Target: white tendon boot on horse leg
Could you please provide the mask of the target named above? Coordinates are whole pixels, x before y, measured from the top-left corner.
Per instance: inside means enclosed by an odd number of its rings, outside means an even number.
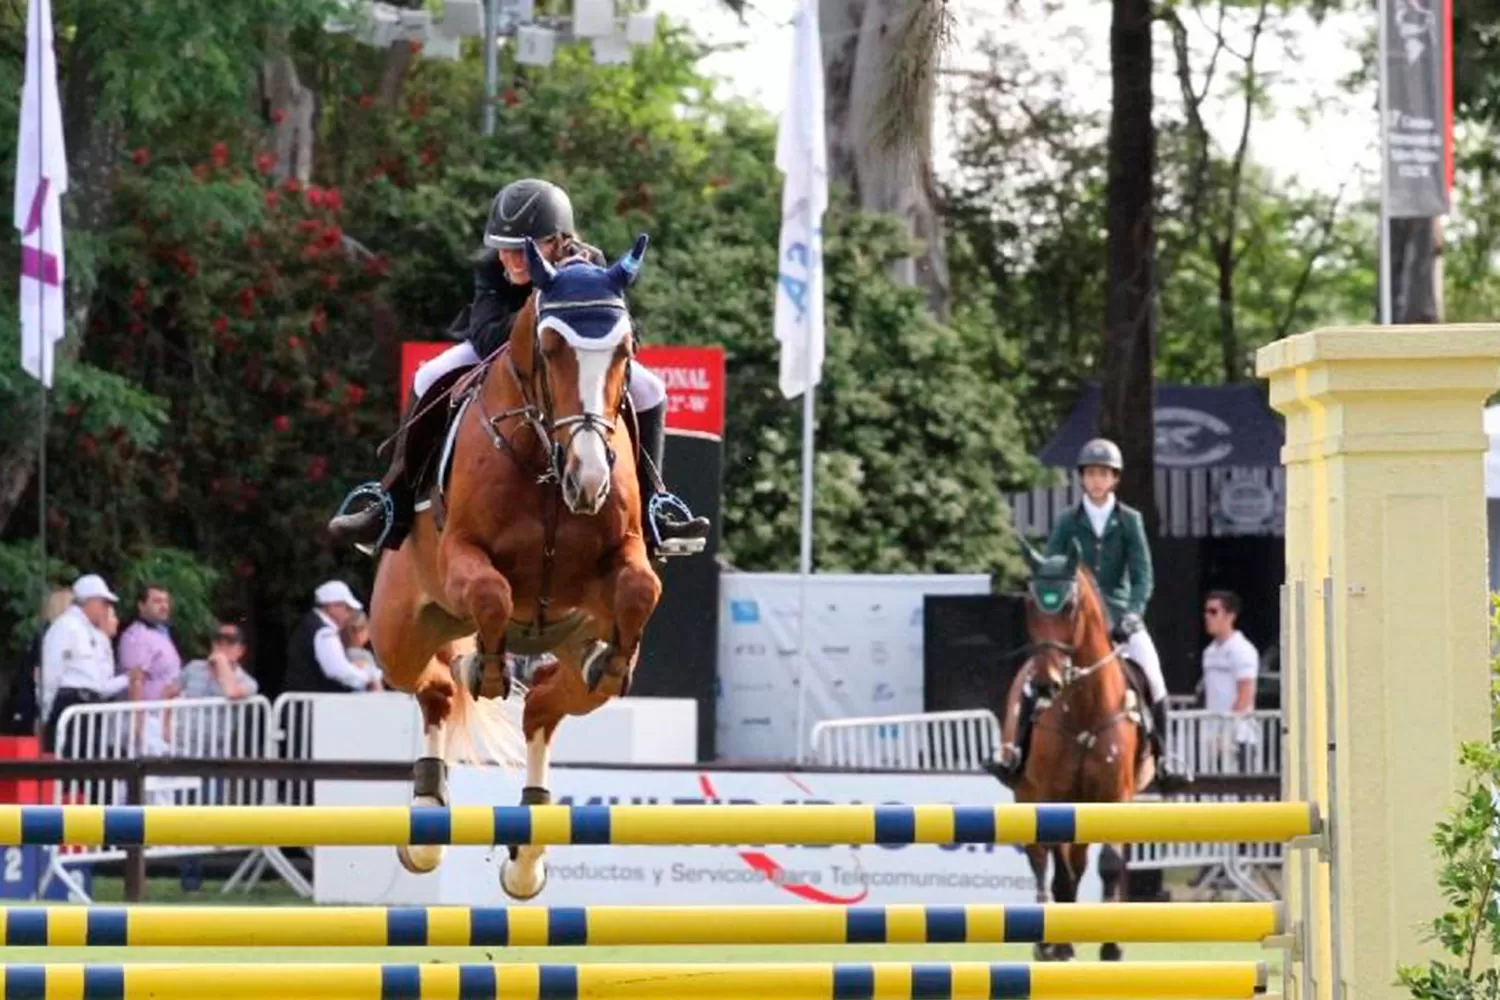
[[[424,755],[415,762],[412,805],[417,806],[444,806],[448,805],[447,782],[447,765],[445,760],[446,724],[424,726]],[[398,858],[405,869],[414,874],[427,874],[438,868],[444,856],[445,845],[412,845],[397,847]]]
[[[523,902],[534,898],[545,888],[547,873],[544,858],[545,848],[541,846],[524,845],[510,848],[509,859],[501,864],[500,879],[502,890],[513,899]],[[548,781],[551,733],[549,728],[537,728],[527,741],[527,783],[521,798],[521,805],[546,805],[551,803]]]

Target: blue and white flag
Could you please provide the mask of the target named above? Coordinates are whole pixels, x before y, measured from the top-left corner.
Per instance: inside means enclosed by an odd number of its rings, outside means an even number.
[[[22,364],[26,371],[51,387],[55,344],[64,337],[64,264],[61,196],[68,189],[68,173],[58,92],[50,0],[29,0],[25,76],[20,108],[20,125],[13,213],[15,226],[21,234],[20,301]]]
[[[790,85],[779,129],[776,164],[785,177],[775,311],[775,337],[781,345],[779,385],[784,396],[791,399],[819,384],[824,356],[824,292],[821,225],[827,202],[827,176],[823,74],[817,0],[803,0],[795,21],[795,40]]]

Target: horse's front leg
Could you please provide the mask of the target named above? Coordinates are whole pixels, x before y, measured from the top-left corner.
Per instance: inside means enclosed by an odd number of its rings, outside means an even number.
[[[487,551],[457,533],[444,536],[440,556],[440,569],[448,601],[465,617],[475,623],[478,634],[476,651],[464,657],[455,670],[474,696],[484,695],[502,699],[508,696],[510,684],[505,664],[505,636],[513,613],[514,599],[511,583],[496,569]]]
[[[624,696],[627,692],[645,628],[660,599],[662,588],[661,581],[647,558],[644,541],[634,536],[622,547],[618,560],[599,590],[601,620],[613,622],[612,641],[606,645],[602,643],[587,655],[582,665],[585,682],[590,692],[610,696]]]
[[[501,864],[500,879],[502,890],[514,900],[523,901],[535,898],[546,885],[545,848],[541,846],[522,845],[508,847],[508,861]],[[556,725],[555,719],[548,725],[539,725],[534,718],[527,718],[526,733],[526,784],[522,791],[521,802],[523,806],[548,805],[552,802],[549,789],[550,743]],[[530,704],[528,695],[527,716],[534,716]]]

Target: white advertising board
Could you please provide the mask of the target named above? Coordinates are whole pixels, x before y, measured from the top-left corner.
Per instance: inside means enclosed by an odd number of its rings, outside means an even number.
[[[556,847],[548,850],[549,880],[536,905],[653,904],[752,905],[756,904],[873,905],[892,903],[1034,903],[1035,889],[1027,858],[1019,847],[1007,845],[645,847],[607,846]],[[972,805],[1011,802],[1010,792],[985,775],[855,774],[761,771],[604,769],[556,768],[550,777],[554,801],[560,804],[845,803],[948,803]],[[437,873],[413,877],[399,868],[393,848],[320,848],[315,851],[315,895],[319,903],[382,904],[506,905],[497,881],[504,848],[452,847]],[[521,778],[493,769],[457,767],[450,778],[454,805],[508,805],[518,802]],[[319,787],[319,805],[405,804],[409,790],[385,784],[328,783]],[[1079,899],[1100,900],[1100,884],[1092,866],[1098,855],[1095,847]]]
[[[982,594],[990,592],[991,582],[985,575],[855,575],[815,574],[807,582],[809,674],[805,723],[808,729],[821,720],[856,716],[923,712],[923,605],[925,595]],[[800,584],[797,574],[722,574],[716,750],[719,758],[764,761],[795,761],[799,661]]]

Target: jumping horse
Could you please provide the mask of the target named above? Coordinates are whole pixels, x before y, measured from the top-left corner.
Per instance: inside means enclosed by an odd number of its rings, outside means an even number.
[[[1127,662],[1111,641],[1108,616],[1100,591],[1075,541],[1066,553],[1044,557],[1023,542],[1030,575],[1026,596],[1026,614],[1031,652],[1029,681],[1038,696],[1024,768],[1014,789],[1017,802],[1128,802],[1152,781],[1155,766],[1140,732],[1142,697],[1127,675]],[[1038,902],[1047,902],[1046,878],[1049,853],[1053,862],[1052,900],[1073,903],[1088,862],[1088,844],[1029,845],[1026,850],[1036,882]],[[1105,900],[1123,901],[1126,876],[1123,845],[1106,844],[1100,852],[1099,870]],[[1037,944],[1034,953],[1039,960],[1067,960],[1073,957],[1072,944]],[[1118,943],[1108,942],[1101,945],[1100,959],[1119,960],[1124,954]]]
[[[464,758],[460,737],[479,731],[470,758],[489,748],[485,762],[526,763],[522,805],[548,804],[549,744],[563,716],[583,715],[628,692],[644,630],[658,602],[662,586],[646,551],[626,385],[635,341],[624,294],[641,270],[648,239],[642,234],[628,254],[605,269],[579,258],[552,266],[528,240],[526,251],[533,295],[514,323],[508,346],[455,387],[445,454],[452,459],[438,474],[431,506],[419,513],[400,548],[384,554],[377,570],[370,608],[372,645],[390,686],[414,695],[423,715],[424,749],[413,770],[413,802],[448,805],[448,763]],[[512,847],[499,875],[502,888],[512,899],[533,899],[546,884],[543,847]],[[442,846],[399,848],[401,864],[414,874],[434,871],[442,861]],[[523,685],[506,670],[506,652],[529,657],[548,651],[555,656]],[[517,734],[513,715],[491,711],[514,691],[524,698]]]

